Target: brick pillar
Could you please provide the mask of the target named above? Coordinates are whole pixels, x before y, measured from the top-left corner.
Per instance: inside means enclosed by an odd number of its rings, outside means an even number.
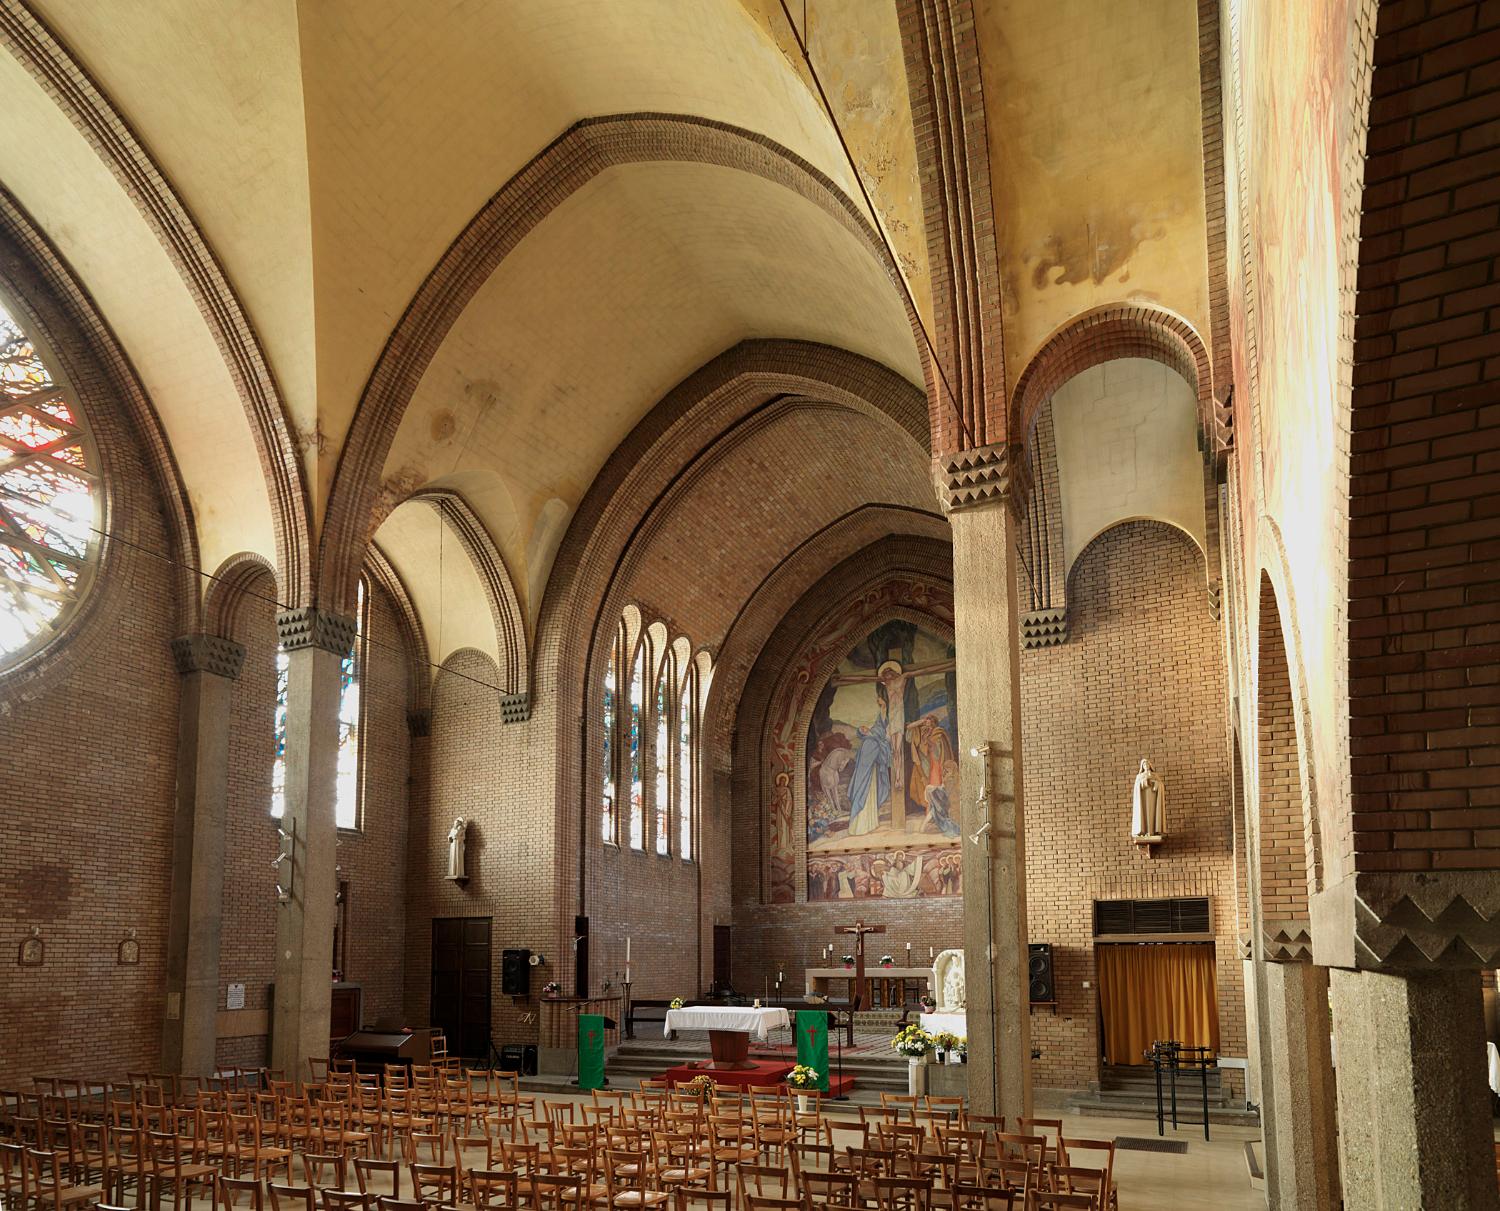
[[[162,1047],[163,1065],[167,1071],[199,1076],[210,1075],[216,1066],[216,1024],[227,808],[227,770],[231,686],[240,674],[245,653],[242,645],[214,635],[195,634],[174,639],[172,649],[181,684],[167,962],[167,998]]]
[[[1337,1033],[1342,1166],[1347,1211],[1381,1211],[1398,1208],[1442,1208],[1457,1211],[1494,1211],[1500,1204],[1495,1177],[1490,1099],[1486,1079],[1481,979],[1478,971],[1435,971],[1407,974],[1335,969],[1332,974],[1333,1010]]]
[[[278,909],[270,1065],[295,1081],[306,1078],[308,1057],[328,1055],[335,909],[335,798],[341,661],[355,642],[355,620],[309,608],[279,613],[277,620],[281,646],[288,656],[285,810],[281,825],[284,849],[291,857],[278,868],[278,882],[291,893]]]
[[[1332,1057],[1327,970],[1308,961],[1262,963],[1260,967],[1265,988],[1266,1028],[1261,1058],[1263,1086],[1269,1086],[1269,1112],[1264,1120],[1266,1147],[1266,1189],[1269,1208],[1285,1211],[1336,1211],[1340,1206],[1337,1105]]]
[[[952,528],[960,745],[966,995],[969,1030],[968,1098],[973,1112],[1002,1114],[1011,1120],[1032,1111],[1021,751],[1016,519],[1010,506],[1010,453],[1005,447],[991,447],[948,458],[940,488]],[[976,842],[970,839],[988,822],[990,829]]]

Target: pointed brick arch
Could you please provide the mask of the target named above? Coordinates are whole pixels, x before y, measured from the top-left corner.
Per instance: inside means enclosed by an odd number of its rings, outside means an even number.
[[[700,163],[727,167],[765,179],[797,193],[837,220],[881,265],[902,299],[926,375],[932,376],[920,322],[903,287],[901,273],[863,212],[833,181],[795,153],[757,133],[690,115],[638,113],[585,119],[572,126],[515,175],[475,215],[425,279],[392,332],[363,391],[339,460],[329,501],[320,556],[320,598],[331,605],[352,600],[363,547],[372,533],[381,471],[405,411],[430,362],[472,298],[520,242],[572,194],[607,169],[625,164],[655,162]]]
[[[1014,440],[1029,447],[1033,427],[1046,401],[1071,377],[1105,362],[1122,358],[1144,358],[1162,363],[1180,375],[1195,392],[1200,426],[1218,456],[1227,451],[1231,437],[1231,412],[1214,401],[1212,369],[1209,352],[1189,321],[1161,307],[1143,303],[1121,303],[1101,307],[1082,314],[1054,333],[1037,351],[1019,377],[1012,398],[1010,431]]]

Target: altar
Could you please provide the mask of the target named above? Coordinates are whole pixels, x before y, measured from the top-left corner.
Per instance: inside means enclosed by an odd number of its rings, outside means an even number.
[[[664,1020],[664,1035],[669,1038],[675,1030],[708,1030],[713,1069],[749,1070],[755,1067],[748,1059],[749,1036],[753,1033],[760,1042],[767,1042],[769,1029],[790,1027],[790,1016],[785,1008],[750,1008],[730,1006],[695,1005],[677,1009],[669,1009]]]
[[[857,978],[856,968],[839,966],[805,969],[805,992],[809,995],[827,996],[829,982],[836,980],[845,981],[851,1000]],[[866,966],[865,977],[868,982],[883,980],[899,980],[917,985],[919,989],[932,993],[932,967],[898,966]]]
[[[920,1026],[926,1031],[933,1034],[949,1033],[962,1038],[967,1037],[967,1020],[965,1011],[956,1012],[937,1012],[920,1014]]]

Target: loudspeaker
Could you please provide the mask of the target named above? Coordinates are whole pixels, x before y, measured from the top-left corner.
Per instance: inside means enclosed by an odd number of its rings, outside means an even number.
[[[505,949],[502,953],[502,994],[521,998],[529,995],[530,971],[530,951],[526,949]]]
[[[1033,1004],[1048,1004],[1056,1002],[1056,994],[1053,961],[1053,949],[1051,943],[1034,943],[1029,945],[1028,971],[1029,991],[1029,1001]]]

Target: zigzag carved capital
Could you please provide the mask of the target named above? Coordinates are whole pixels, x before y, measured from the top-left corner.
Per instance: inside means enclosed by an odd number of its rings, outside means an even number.
[[[1306,920],[1268,920],[1263,923],[1263,947],[1265,960],[1273,962],[1312,962],[1312,924]]]
[[[1361,872],[1355,878],[1354,919],[1355,963],[1363,969],[1413,970],[1494,968],[1500,960],[1500,871],[1467,872]]]
[[[943,456],[939,463],[937,477],[938,495],[945,510],[952,511],[1003,502],[1019,515],[1023,512],[1032,488],[1031,476],[1021,446],[1001,443],[969,449]]]

